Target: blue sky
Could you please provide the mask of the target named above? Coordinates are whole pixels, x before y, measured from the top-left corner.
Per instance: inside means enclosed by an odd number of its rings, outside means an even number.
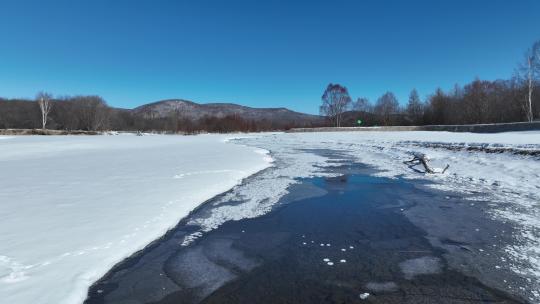
[[[449,89],[456,83],[463,84],[477,77],[490,80],[510,77],[527,47],[540,38],[540,1],[482,1],[216,1],[54,1],[0,0],[0,97],[32,97],[42,89],[57,95],[96,94],[103,96],[111,106],[130,108],[145,103],[168,98],[182,98],[202,102],[233,102],[256,107],[285,107],[304,112],[317,113],[324,87],[331,82],[346,85],[353,99],[364,95],[373,101],[387,90],[393,91],[404,104],[411,88],[417,88],[422,98],[439,87]]]

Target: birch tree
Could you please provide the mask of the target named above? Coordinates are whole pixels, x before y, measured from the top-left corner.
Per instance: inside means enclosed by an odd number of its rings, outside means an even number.
[[[525,107],[526,116],[528,121],[531,122],[534,120],[534,116],[532,104],[532,99],[533,91],[537,81],[540,77],[540,41],[536,41],[530,49],[526,51],[525,57],[525,61],[522,70],[525,77],[527,89],[527,99]]]
[[[44,92],[39,92],[36,97],[36,100],[39,106],[41,111],[41,115],[42,129],[46,129],[46,127],[48,116],[52,108],[52,101],[51,103],[52,96],[51,94]]]
[[[329,84],[326,89],[322,97],[322,104],[320,107],[320,111],[321,115],[328,116],[334,123],[336,127],[340,127],[341,123],[341,117],[344,111],[345,112],[351,101],[347,88],[338,84]]]

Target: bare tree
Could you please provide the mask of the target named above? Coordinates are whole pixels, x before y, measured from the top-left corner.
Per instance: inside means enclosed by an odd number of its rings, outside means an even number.
[[[453,118],[450,113],[452,107],[451,98],[447,96],[441,88],[437,88],[434,94],[428,97],[428,103],[424,115],[424,122],[430,124],[448,124],[453,122],[452,119]],[[460,114],[460,116],[464,116],[463,111]]]
[[[413,89],[410,94],[407,106],[406,111],[410,118],[412,119],[413,123],[417,125],[420,124],[423,116],[423,105],[419,97],[418,93],[416,89]]]
[[[399,104],[395,95],[391,92],[387,92],[377,100],[375,107],[375,113],[381,116],[384,125],[389,125],[391,122],[392,115],[397,113],[399,110]]]
[[[363,97],[359,97],[352,105],[352,108],[354,111],[370,113],[373,111],[373,107],[369,101],[368,98]]]
[[[464,87],[464,94],[463,94],[461,107],[464,117],[468,123],[489,123],[488,119],[490,111],[490,96],[489,92],[490,82],[476,79],[474,81]]]
[[[329,117],[334,123],[336,127],[340,127],[341,121],[341,116],[346,110],[351,101],[347,88],[338,84],[329,84],[326,89],[322,97],[322,104],[320,107],[320,111],[321,115],[325,115]]]
[[[540,76],[540,41],[536,41],[532,46],[525,54],[525,58],[524,62],[520,68],[522,76],[525,79],[527,88],[527,100],[525,105],[526,111],[526,117],[529,122],[532,122],[534,118],[532,97],[534,88],[538,79]]]
[[[110,113],[110,109],[105,101],[99,96],[77,96],[70,99],[72,100],[75,114],[79,123],[79,128],[84,130],[93,131],[101,130],[107,127],[108,122]]]
[[[52,96],[51,94],[44,92],[39,92],[36,97],[36,100],[39,106],[41,111],[41,115],[42,129],[46,129],[46,127],[48,116],[52,108],[52,101],[51,103]]]

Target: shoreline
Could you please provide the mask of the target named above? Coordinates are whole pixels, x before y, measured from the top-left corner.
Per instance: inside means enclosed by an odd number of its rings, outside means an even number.
[[[115,274],[123,273],[122,276],[126,276],[126,272],[130,272],[129,266],[132,266],[131,270],[136,269],[140,269],[146,267],[151,267],[153,266],[140,266],[143,265],[156,265],[154,267],[158,267],[161,263],[154,264],[147,260],[139,266],[135,266],[139,262],[148,254],[150,256],[159,256],[167,253],[166,248],[162,249],[160,254],[152,254],[151,252],[161,245],[166,247],[165,243],[173,238],[178,241],[182,238],[175,236],[175,233],[182,232],[184,236],[189,234],[190,229],[189,222],[186,218],[176,228],[169,232],[168,238],[162,238],[157,242],[153,248],[147,247],[136,259],[131,261],[132,263],[124,265],[118,265],[112,269],[107,277],[104,277],[92,285],[92,287],[89,291],[89,295],[94,296],[89,298],[85,302],[86,304],[101,303],[109,303],[100,301],[99,298],[107,295],[111,291],[108,286],[112,283],[106,282],[113,278]],[[299,194],[293,189],[288,196],[282,198],[282,202],[277,204],[274,209],[265,215],[252,219],[245,219],[237,221],[228,222],[224,224],[225,227],[232,226],[242,227],[241,226],[243,222],[256,222],[268,217],[272,217],[276,212],[299,200],[313,198],[313,193],[313,189],[309,191],[312,195],[300,195],[299,198],[293,198]],[[187,247],[179,247],[175,250],[174,247],[168,247],[178,252],[189,252],[193,248],[199,248],[201,243],[205,243],[207,238],[211,237],[223,229],[221,227],[216,230],[212,230],[193,242]],[[212,208],[212,202],[220,201],[218,200],[228,194],[224,193],[206,202],[196,211],[193,212],[192,217],[198,213],[205,213],[205,208]],[[443,202],[447,200],[446,197],[448,193],[431,189],[427,187],[420,191],[434,195],[434,193],[441,197]],[[422,182],[418,183],[418,181],[402,181],[405,183],[414,187],[418,187],[423,188]],[[238,230],[241,228],[235,228],[239,233],[238,237],[242,238],[245,233]],[[164,294],[173,286],[169,285],[166,289],[162,290]],[[168,297],[169,300],[174,299],[179,300],[178,296],[174,296],[173,298]],[[390,207],[397,210],[402,207],[398,206]],[[126,279],[126,282],[133,282],[133,278],[129,279]],[[173,252],[169,252],[171,257],[177,254]],[[153,302],[161,303],[156,297]],[[258,177],[256,175],[252,176],[253,180]],[[164,273],[160,273],[160,281]],[[370,176],[369,178],[373,178],[377,179],[377,177]],[[167,300],[163,300],[163,303],[168,303]],[[249,182],[249,178],[244,181],[245,182]],[[443,246],[437,246],[442,250]],[[118,298],[112,302],[118,302]],[[128,266],[127,269],[122,266]],[[155,273],[156,269],[151,272]],[[119,282],[123,282],[121,278]],[[172,259],[168,258],[165,261]],[[292,187],[299,187],[297,185]],[[455,246],[455,244],[451,244],[450,245]],[[436,246],[432,244],[432,246],[438,247]],[[192,303],[198,303],[196,301]],[[231,190],[227,192],[234,191]]]
[[[368,132],[372,131],[381,132],[391,132],[422,131],[443,131],[461,133],[461,132],[480,133],[497,133],[523,131],[536,131],[540,130],[540,121],[535,121],[533,122],[522,122],[504,123],[482,124],[449,125],[430,125],[408,126],[378,126],[364,127],[360,126],[352,127],[325,127],[303,128],[293,128],[287,131],[289,133],[322,132]]]
[[[184,227],[188,226],[190,218],[195,214],[208,207],[209,204],[233,191],[234,186],[232,188],[208,199],[196,207],[187,215],[179,220],[177,224],[169,229],[164,234],[133,254],[124,258],[124,259],[116,264],[107,271],[107,273],[102,276],[96,281],[89,286],[88,291],[95,289],[99,282],[108,279],[115,273],[123,270],[132,266],[140,260],[144,255],[146,253],[153,250],[161,244],[170,240],[174,235],[179,227]],[[237,184],[241,184],[270,168],[265,168],[243,179]],[[87,297],[83,303],[87,303],[88,298]]]

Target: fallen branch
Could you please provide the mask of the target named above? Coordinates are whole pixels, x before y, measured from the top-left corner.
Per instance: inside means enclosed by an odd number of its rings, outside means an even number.
[[[429,159],[425,154],[421,153],[413,152],[412,155],[413,157],[414,158],[408,161],[404,161],[404,163],[409,165],[409,168],[421,173],[427,173],[432,174],[439,173],[444,174],[449,167],[448,163],[445,168],[441,171],[440,172],[429,165]],[[424,167],[425,171],[423,172],[420,171],[415,168],[414,167],[421,164]]]

